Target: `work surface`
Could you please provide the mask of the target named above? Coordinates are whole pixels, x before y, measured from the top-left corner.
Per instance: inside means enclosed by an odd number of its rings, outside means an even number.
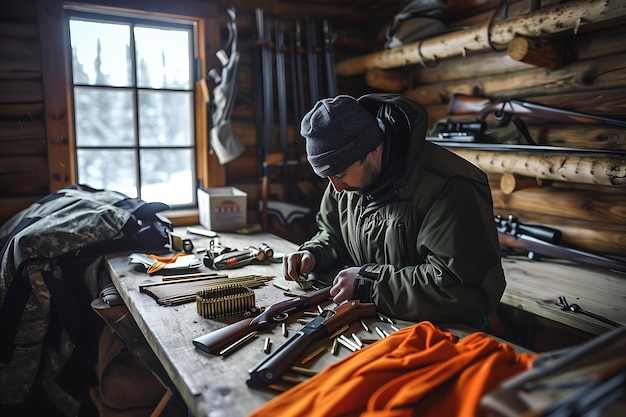
[[[270,336],[272,352],[304,325],[296,319],[303,319],[303,313],[296,314],[286,320],[287,337],[279,326],[268,332],[260,332],[255,338],[227,356],[213,356],[197,350],[192,343],[193,339],[240,319],[241,315],[217,319],[205,319],[198,314],[195,302],[170,306],[161,306],[149,295],[140,291],[140,285],[162,282],[162,275],[147,275],[143,266],[129,263],[128,258],[125,254],[108,257],[107,265],[113,281],[126,305],[155,353],[170,376],[178,391],[194,416],[225,416],[232,417],[245,416],[278,394],[273,391],[247,387],[246,382],[249,378],[248,370],[268,356],[263,350],[266,337]],[[282,264],[275,263],[250,264],[242,268],[220,271],[234,277],[251,274],[274,276],[273,280],[255,290],[256,306],[265,307],[288,298],[276,284],[298,294],[305,294],[295,282],[285,280],[282,276]],[[219,241],[223,246],[239,248],[265,243],[277,252],[288,253],[297,249],[296,245],[270,234],[249,235],[220,234]],[[393,326],[402,327],[413,323],[397,322],[393,325],[376,317],[363,320],[369,328],[367,333],[358,320],[344,333],[350,336],[353,332],[365,339],[379,339],[375,327],[390,333],[394,331]],[[340,347],[336,356],[331,354],[330,348],[304,365],[316,372],[350,352],[344,347]],[[180,234],[187,238],[192,238],[195,248],[207,245],[208,239],[196,236],[186,235],[183,228]],[[462,326],[452,326],[445,328],[462,337],[472,330]],[[332,308],[335,304],[330,301],[320,304],[324,308]],[[314,307],[308,310],[319,315],[318,309]],[[203,266],[200,271],[212,271]]]
[[[568,304],[576,304],[583,310],[614,322],[626,325],[626,274],[619,273],[560,260],[532,261],[524,257],[504,258],[502,262],[507,282],[507,287],[501,301],[504,304],[556,321],[592,334],[600,335],[616,327],[586,314],[565,310],[557,304],[560,297],[564,297]]]
[[[194,416],[244,416],[277,394],[249,388],[245,382],[248,378],[248,370],[268,355],[263,350],[265,337],[270,335],[274,349],[287,339],[279,326],[270,333],[266,332],[226,357],[208,355],[196,349],[192,343],[193,339],[241,318],[241,315],[222,319],[206,319],[198,315],[195,302],[171,306],[161,306],[151,296],[140,292],[140,284],[162,282],[162,275],[147,276],[144,266],[130,264],[126,255],[108,258],[109,271],[116,287],[132,315]],[[231,235],[221,234],[218,241],[224,246],[239,248],[266,243],[275,251],[284,253],[297,249],[295,245],[269,234],[241,235]],[[222,271],[230,276],[253,275],[282,276],[282,264],[269,263]],[[279,288],[270,284],[255,289],[256,306],[265,307],[287,298]],[[208,247],[208,239],[182,233],[183,237],[192,239],[196,248],[201,246]],[[295,282],[288,283],[282,278],[276,277],[271,281],[299,292]],[[288,320],[287,328],[291,333],[302,327],[293,317]],[[203,266],[200,271],[212,271]]]
[[[113,281],[126,305],[155,353],[170,376],[176,388],[194,416],[245,416],[275,396],[277,392],[247,387],[246,382],[249,378],[248,370],[268,356],[263,350],[266,337],[270,337],[273,352],[304,324],[296,320],[304,318],[302,312],[286,319],[287,337],[279,326],[270,331],[264,332],[227,356],[213,356],[197,350],[192,343],[194,339],[242,318],[240,315],[217,319],[205,319],[198,314],[195,302],[170,306],[160,306],[150,295],[140,292],[140,285],[162,282],[162,275],[147,275],[143,266],[130,264],[126,254],[108,257],[108,267]],[[624,323],[623,303],[601,305],[586,299],[600,292],[612,303],[624,299],[622,276],[608,276],[594,269],[580,269],[579,265],[545,263],[540,264],[521,258],[503,260],[508,283],[503,302],[546,317],[562,321],[596,334],[612,327],[582,314],[562,311],[555,303],[559,296],[566,296],[570,303],[577,302],[583,307]],[[304,294],[295,282],[287,281],[282,277],[282,264],[276,263],[249,264],[242,268],[219,271],[233,277],[248,275],[274,276],[273,280],[255,290],[256,307],[266,307],[288,298],[278,286],[288,288],[291,293]],[[221,245],[236,248],[244,248],[265,243],[277,252],[288,253],[297,249],[296,245],[270,234],[251,235],[221,234],[218,239]],[[393,325],[376,318],[364,320],[371,332],[366,332],[359,322],[353,323],[346,334],[355,333],[364,338],[377,339],[377,333],[373,331],[375,326],[387,332],[393,332]],[[341,346],[336,357],[326,350],[305,365],[316,372],[350,352]],[[210,239],[188,234],[182,229],[177,231],[186,238],[191,238],[196,247],[207,246]],[[450,326],[445,328],[462,337],[472,330],[461,326]],[[580,276],[582,286],[568,285],[568,279],[573,276]],[[320,307],[331,308],[335,305],[329,300]],[[395,322],[395,327],[403,327],[412,323]],[[310,308],[310,312],[318,312],[317,308]],[[201,271],[212,271],[202,266]]]

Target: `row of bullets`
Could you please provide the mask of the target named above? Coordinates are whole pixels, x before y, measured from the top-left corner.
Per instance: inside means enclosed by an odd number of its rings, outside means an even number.
[[[204,318],[214,318],[223,317],[229,315],[249,312],[255,308],[255,295],[254,291],[240,284],[231,284],[222,286],[208,288],[201,290],[196,293],[197,313]]]

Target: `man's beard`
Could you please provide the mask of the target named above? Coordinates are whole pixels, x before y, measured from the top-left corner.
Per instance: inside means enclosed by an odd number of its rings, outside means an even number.
[[[376,181],[381,171],[375,169],[375,168],[371,163],[366,166],[367,180],[365,184],[361,187],[344,187],[344,191],[354,192],[360,194],[366,194],[367,192]]]
[[[361,194],[363,189],[358,187],[345,187],[342,191],[353,192]]]

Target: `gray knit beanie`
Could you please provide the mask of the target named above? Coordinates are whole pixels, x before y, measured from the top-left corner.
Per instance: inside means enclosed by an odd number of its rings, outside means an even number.
[[[322,178],[337,174],[363,158],[382,143],[384,135],[381,123],[352,97],[347,95],[340,95],[334,98],[328,98],[318,101],[314,106],[303,118],[301,124],[301,134],[306,140],[306,146],[307,158],[315,173]]]

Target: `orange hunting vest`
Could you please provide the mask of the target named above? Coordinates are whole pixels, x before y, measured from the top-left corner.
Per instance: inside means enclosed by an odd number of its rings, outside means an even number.
[[[438,329],[429,322],[422,322],[393,333],[389,336],[330,365],[317,375],[279,395],[252,413],[249,417],[289,416],[306,417],[356,416],[365,417],[451,417],[455,416],[472,417],[484,415],[478,407],[481,396],[498,386],[501,382],[529,368],[536,355],[525,353],[517,354],[512,346],[501,342],[483,333],[472,333],[457,342],[453,334]]]

